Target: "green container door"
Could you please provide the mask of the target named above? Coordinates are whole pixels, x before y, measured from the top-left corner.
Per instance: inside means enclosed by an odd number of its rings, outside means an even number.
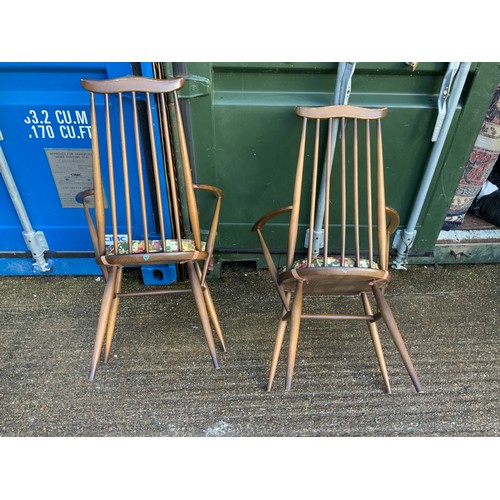
[[[260,253],[257,239],[251,228],[257,219],[267,211],[290,203],[298,150],[301,121],[293,112],[296,105],[320,106],[333,103],[338,63],[187,63],[166,68],[167,73],[183,74],[188,79],[183,95],[192,136],[193,169],[197,182],[214,184],[225,191],[221,214],[217,249],[222,258],[243,254]],[[388,107],[390,112],[384,120],[384,151],[386,170],[387,204],[399,211],[402,227],[406,226],[433,144],[431,140],[437,116],[437,100],[448,63],[419,63],[415,71],[405,62],[386,63],[357,63],[352,82],[349,104],[371,107]],[[492,63],[472,63],[468,80],[451,126],[417,229],[417,237],[413,250],[422,254],[431,254],[448,208],[500,77],[499,67]],[[278,250],[286,247],[286,218],[271,225],[270,246]],[[304,224],[309,215],[302,213]]]

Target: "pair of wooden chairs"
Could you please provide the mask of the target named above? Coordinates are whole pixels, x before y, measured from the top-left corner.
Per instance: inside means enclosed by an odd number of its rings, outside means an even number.
[[[90,92],[92,141],[93,189],[79,194],[77,199],[83,204],[98,264],[106,281],[96,333],[89,380],[93,380],[104,346],[104,362],[108,362],[120,298],[129,296],[193,292],[214,368],[219,367],[213,330],[217,335],[221,348],[225,351],[224,339],[206,279],[213,253],[223,191],[215,187],[193,183],[186,140],[177,92],[185,84],[182,78],[158,80],[141,77],[125,77],[111,80],[82,80],[82,86]],[[385,207],[382,150],[381,120],[387,111],[383,109],[367,109],[350,106],[331,106],[318,108],[300,107],[295,110],[303,121],[292,205],[265,214],[254,226],[275,286],[283,304],[271,366],[268,389],[272,386],[287,325],[290,321],[290,335],[286,389],[291,387],[301,319],[359,319],[367,322],[387,390],[391,390],[376,324],[381,317],[385,322],[416,388],[420,392],[420,383],[383,292],[390,279],[388,270],[389,236],[398,224],[397,212]],[[184,265],[191,287],[135,292],[121,291],[124,267],[152,266]],[[356,316],[302,314],[303,295],[319,295],[360,295],[365,314]],[[290,211],[287,261],[285,269],[277,269],[261,230],[273,217]],[[307,194],[310,199],[309,249],[306,257],[296,260],[297,244],[299,234],[301,201]],[[214,211],[207,240],[202,242],[197,197],[201,193],[214,195]],[[324,245],[321,254],[313,251],[313,237],[318,191],[323,192],[324,224]],[[338,179],[331,168],[334,124],[340,127],[341,143],[340,175]],[[330,217],[330,203],[340,203],[341,222],[334,238]],[[306,150],[308,121],[316,122],[312,154]],[[353,121],[352,161],[347,160],[347,121]],[[359,148],[358,123],[366,123],[365,148]],[[348,219],[348,183],[353,193],[353,219]],[[339,201],[330,196],[330,188],[334,178],[340,193]],[[324,183],[319,187],[319,162],[325,165]],[[375,146],[371,145],[370,125],[376,123]],[[377,308],[373,313],[368,294],[374,295]],[[363,156],[365,177],[361,182],[360,156]],[[322,141],[326,141],[326,156],[322,157]],[[372,169],[372,150],[376,151],[376,162]],[[306,165],[306,156],[313,159],[311,166]],[[331,256],[331,249],[338,250],[338,257]],[[366,189],[363,196],[359,190],[361,184]],[[348,235],[353,237],[353,247],[348,241]],[[361,229],[367,233],[366,238],[360,235]],[[367,217],[361,216],[361,205]],[[364,242],[368,251],[363,254]],[[94,218],[91,213],[93,200]]]

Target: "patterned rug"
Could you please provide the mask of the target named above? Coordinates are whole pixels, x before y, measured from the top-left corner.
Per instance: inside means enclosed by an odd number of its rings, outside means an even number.
[[[450,230],[462,224],[465,216],[477,195],[480,191],[483,184],[487,179],[495,164],[500,153],[500,83],[496,91],[466,166],[462,177],[444,222],[443,230]]]

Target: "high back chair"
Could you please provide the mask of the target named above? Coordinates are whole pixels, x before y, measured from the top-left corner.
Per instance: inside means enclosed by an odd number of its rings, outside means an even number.
[[[105,80],[81,79],[82,87],[90,92],[93,180],[93,189],[80,193],[77,197],[84,207],[97,262],[101,269],[106,281],[97,328],[89,378],[94,378],[106,334],[104,362],[108,362],[119,303],[122,297],[192,292],[199,314],[214,367],[219,368],[212,330],[213,325],[225,352],[223,336],[206,279],[214,246],[223,191],[215,187],[193,183],[177,92],[185,84],[182,78],[160,80],[134,76]],[[131,292],[122,291],[122,277],[124,267],[160,266],[170,264],[185,265],[191,288],[169,287],[164,289],[152,288]],[[214,195],[214,212],[207,240],[202,242],[196,194],[197,190]],[[184,235],[182,212],[180,200],[185,200],[191,235]],[[173,134],[177,136],[178,148],[172,147]],[[91,212],[93,198],[94,220]]]
[[[372,109],[343,105],[321,107],[296,107],[296,114],[303,119],[292,204],[272,211],[260,218],[253,228],[261,243],[265,259],[283,306],[282,314],[279,322],[271,365],[267,390],[271,390],[288,321],[290,321],[290,336],[285,389],[291,389],[301,319],[338,320],[361,320],[367,322],[387,392],[391,392],[387,369],[376,324],[376,320],[383,319],[416,389],[420,393],[421,387],[415,370],[384,294],[385,289],[390,280],[389,267],[389,236],[398,227],[399,217],[396,211],[385,204],[384,174],[381,119],[387,115],[387,109]],[[355,315],[333,314],[307,314],[302,311],[304,295],[360,295],[364,314]],[[286,268],[277,269],[262,233],[263,226],[276,216],[290,212]],[[324,203],[324,247],[317,256],[313,254],[314,225],[318,202],[318,193],[322,188]],[[307,255],[297,258],[299,235],[306,224],[300,224],[301,209],[309,213],[308,230]],[[332,139],[336,141],[339,134],[339,140],[340,161],[332,162]],[[371,296],[375,299],[376,313],[372,311]],[[323,185],[319,180],[324,166]],[[333,132],[337,126],[340,132],[334,136]]]

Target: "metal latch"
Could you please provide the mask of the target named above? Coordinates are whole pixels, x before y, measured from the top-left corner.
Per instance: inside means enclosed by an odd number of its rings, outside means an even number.
[[[443,80],[437,103],[438,105],[438,115],[434,129],[431,141],[436,142],[438,138],[445,118],[447,113],[447,100],[449,95],[453,80],[460,66],[460,62],[451,62],[449,64]]]

